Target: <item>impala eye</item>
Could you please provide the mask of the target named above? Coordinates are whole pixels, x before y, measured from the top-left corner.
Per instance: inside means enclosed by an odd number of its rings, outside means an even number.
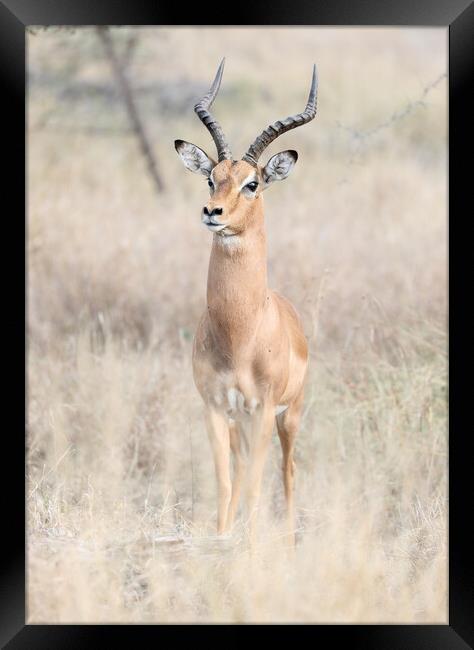
[[[210,180],[208,180],[208,184],[211,189],[214,187],[212,186],[214,186],[212,181]]]
[[[256,182],[252,182],[248,184],[245,187],[251,191],[251,192],[255,192],[258,186],[258,183]]]

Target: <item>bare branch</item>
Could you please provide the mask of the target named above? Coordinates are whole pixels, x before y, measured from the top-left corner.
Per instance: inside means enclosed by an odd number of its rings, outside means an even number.
[[[99,37],[103,44],[107,56],[111,64],[117,83],[119,89],[134,130],[138,138],[142,152],[147,162],[149,171],[158,192],[164,191],[164,185],[158,170],[158,166],[143,125],[136,106],[131,88],[122,65],[118,58],[113,46],[113,41],[107,27],[100,26],[96,28]]]
[[[382,130],[391,126],[396,122],[406,117],[416,109],[420,107],[425,107],[426,105],[424,100],[431,90],[437,86],[442,80],[446,78],[446,73],[442,73],[432,82],[425,87],[418,99],[410,102],[404,107],[394,112],[388,119],[367,130],[360,130],[346,126],[337,121],[336,124],[337,128],[347,131],[355,138],[359,140],[363,140],[373,135]]]

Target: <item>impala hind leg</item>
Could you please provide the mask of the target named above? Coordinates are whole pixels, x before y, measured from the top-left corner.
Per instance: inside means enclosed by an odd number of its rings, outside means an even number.
[[[264,467],[273,430],[274,420],[274,404],[269,404],[263,406],[260,412],[253,417],[250,432],[250,452],[248,465],[246,474],[245,497],[247,512],[248,529],[251,543],[254,541],[256,529],[256,518],[260,495]]]
[[[233,458],[234,470],[232,481],[232,491],[230,503],[227,516],[226,526],[226,530],[230,530],[233,524],[238,507],[244,471],[244,459],[242,454],[241,439],[241,431],[239,425],[234,421],[229,423],[230,442],[230,446]]]
[[[294,453],[294,447],[296,436],[299,426],[303,402],[303,393],[301,393],[286,411],[276,416],[277,428],[283,455],[282,464],[283,480],[285,493],[288,534],[291,545],[295,544],[295,521],[294,498],[294,476],[295,472]]]
[[[227,418],[220,413],[209,407],[206,407],[206,424],[214,458],[218,497],[217,502],[217,533],[221,534],[225,532],[226,528],[227,515],[231,498],[230,459],[230,443],[229,428]]]

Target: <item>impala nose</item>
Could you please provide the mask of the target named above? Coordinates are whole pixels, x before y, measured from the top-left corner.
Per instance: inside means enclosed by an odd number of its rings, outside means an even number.
[[[204,205],[203,212],[204,214],[209,217],[218,216],[222,215],[224,209],[220,207],[216,207],[210,210],[205,206]]]

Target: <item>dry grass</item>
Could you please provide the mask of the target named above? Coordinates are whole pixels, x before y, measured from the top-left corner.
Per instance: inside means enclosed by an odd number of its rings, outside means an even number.
[[[446,35],[444,30],[268,29],[141,29],[129,70],[168,190],[157,197],[113,87],[110,73],[93,30],[48,30],[29,37],[28,264],[28,622],[447,622],[446,505],[446,79]],[[209,237],[200,224],[198,212],[208,191],[203,182],[183,170],[172,144],[175,138],[187,139],[211,151],[210,139],[192,113],[192,100],[206,87],[222,54],[228,56],[225,78],[216,110],[238,156],[269,121],[294,111],[304,102],[313,61],[318,62],[320,78],[319,112],[315,123],[281,137],[268,153],[295,147],[301,156],[290,179],[267,192],[266,206],[271,284],[292,299],[303,317],[312,352],[303,421],[297,445],[298,548],[291,557],[279,542],[283,501],[276,439],[266,469],[264,502],[257,553],[250,559],[238,538],[219,542],[214,538],[215,490],[212,462],[190,364],[192,335],[204,303]],[[122,52],[134,30],[113,30]]]

